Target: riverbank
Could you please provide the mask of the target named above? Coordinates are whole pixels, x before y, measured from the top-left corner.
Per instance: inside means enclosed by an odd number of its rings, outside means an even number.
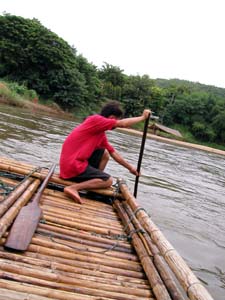
[[[38,102],[25,100],[21,101],[15,101],[17,102],[10,101],[4,97],[0,95],[0,105],[12,106],[27,110],[31,112],[32,113],[43,113],[47,114],[64,116],[68,118],[74,118],[74,116],[73,115],[62,110],[57,104],[53,103],[49,104],[51,105],[42,104]]]
[[[153,139],[158,141],[170,144],[179,145],[177,146],[192,148],[199,150],[206,151],[212,153],[221,155],[225,156],[225,151],[210,147],[191,143],[163,137],[155,135],[148,133],[147,136],[147,138]],[[140,131],[129,128],[119,128],[117,130],[122,132],[135,135],[142,136],[143,133]]]
[[[71,114],[62,110],[62,109],[57,106],[59,105],[48,106],[43,104],[37,103],[30,101],[23,101],[21,107],[21,108],[32,111],[30,112],[33,113],[44,113],[63,116],[67,119],[75,119],[75,117]],[[162,142],[170,144],[172,144],[184,147],[193,148],[200,150],[209,152],[225,156],[225,151],[218,149],[198,144],[195,144],[178,140],[159,136],[152,134],[148,133],[147,138],[153,139]],[[143,135],[142,131],[140,131],[130,128],[120,128],[116,130],[129,134],[131,134],[141,136]],[[0,104],[12,106],[14,106],[4,99],[4,97],[0,97]]]

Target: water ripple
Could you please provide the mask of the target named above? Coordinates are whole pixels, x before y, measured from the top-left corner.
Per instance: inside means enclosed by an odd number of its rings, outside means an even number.
[[[224,219],[225,213],[225,158],[215,154],[177,146],[147,139],[142,164],[141,175],[138,188],[138,201],[150,214],[153,220],[165,234],[168,239],[196,272],[199,278],[208,285],[209,291],[214,295],[215,299],[224,300],[225,248],[225,223]],[[48,166],[53,162],[58,162],[63,141],[67,135],[77,123],[73,121],[60,119],[45,115],[27,113],[22,110],[0,106],[0,155],[42,166]],[[115,130],[108,133],[108,138],[118,151],[133,165],[137,165],[142,137],[124,134]],[[109,161],[106,171],[117,177],[126,178],[128,186],[133,191],[135,177],[113,161]]]

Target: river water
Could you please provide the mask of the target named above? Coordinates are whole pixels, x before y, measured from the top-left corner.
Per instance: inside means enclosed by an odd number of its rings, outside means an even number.
[[[225,171],[225,157],[218,155],[147,139],[142,163],[141,176],[139,181],[137,199],[138,203],[148,211],[152,219],[206,287],[214,299],[225,300]],[[32,113],[16,108],[4,106],[0,106],[0,156],[8,157],[40,166],[49,166],[54,162],[58,162],[62,143],[71,130],[77,124],[73,121],[34,112]],[[141,137],[134,136],[119,132],[115,130],[107,133],[110,141],[121,154],[130,162],[137,165],[141,141]],[[135,178],[125,169],[111,160],[106,170],[115,177],[125,178],[131,191],[133,190]]]

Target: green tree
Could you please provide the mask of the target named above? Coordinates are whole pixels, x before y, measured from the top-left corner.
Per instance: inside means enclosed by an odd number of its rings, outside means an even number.
[[[12,80],[25,84],[30,88],[36,90],[39,95],[45,99],[51,99],[56,101],[60,105],[65,108],[77,107],[84,106],[86,101],[89,96],[93,98],[98,91],[94,83],[98,84],[97,80],[91,79],[92,75],[96,79],[96,73],[93,67],[87,67],[88,63],[81,62],[81,58],[77,58],[76,49],[68,45],[64,40],[60,38],[54,33],[47,29],[36,19],[27,19],[20,17],[9,15],[0,16],[0,37],[1,35],[0,46],[1,50],[0,57],[0,76]],[[85,75],[79,69],[83,70],[86,63]],[[92,89],[93,93],[90,92]]]
[[[220,142],[225,143],[225,108],[224,110],[219,112],[215,118],[213,119],[212,124],[213,127],[216,134],[217,141],[222,141]]]
[[[102,82],[102,97],[115,100],[121,100],[122,92],[123,85],[125,80],[125,75],[123,74],[123,70],[116,66],[111,65],[105,62],[103,66],[99,69],[98,74]]]
[[[105,82],[112,82],[110,83],[114,86],[122,86],[124,82],[125,77],[124,79],[123,69],[122,71],[119,67],[111,65],[105,62],[102,67],[98,71],[100,79],[101,79]]]
[[[148,75],[139,76],[139,75],[135,76],[131,75],[131,76],[127,77],[125,83],[123,87],[122,98],[125,105],[125,111],[126,115],[130,115],[139,114],[143,111],[144,108],[151,108],[152,94],[152,90],[154,86],[155,88],[154,80],[150,79]]]
[[[156,113],[156,114],[160,116],[163,115],[163,110],[165,105],[166,97],[165,99],[165,94],[163,89],[154,85],[154,86],[151,87],[151,94],[150,107],[152,111]]]
[[[88,60],[81,55],[77,55],[77,66],[80,73],[84,76],[85,82],[85,88],[84,101],[85,103],[89,103],[91,107],[93,107],[97,104],[98,104],[101,93],[101,80],[99,79],[97,67],[87,61]]]
[[[215,140],[216,134],[215,132],[211,126],[208,126],[204,123],[198,122],[194,122],[192,126],[191,130],[194,136],[199,139],[204,141],[208,141],[213,142]]]

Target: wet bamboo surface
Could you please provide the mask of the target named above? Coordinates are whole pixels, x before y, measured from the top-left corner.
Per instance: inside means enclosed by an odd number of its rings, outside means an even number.
[[[3,247],[13,220],[20,207],[26,204],[31,196],[29,189],[34,193],[40,182],[35,175],[33,179],[27,179],[25,190],[21,186],[18,194],[18,187],[0,202],[2,206],[2,215],[0,219],[0,299],[102,299],[141,300],[156,299],[153,293],[137,254],[127,237],[123,225],[114,209],[110,204],[83,197],[85,203],[81,205],[77,204],[66,196],[62,191],[46,188],[41,198],[40,205],[43,211],[43,216],[27,251],[22,253],[8,251]],[[36,167],[12,161],[0,159],[0,171],[14,172],[23,169],[19,174],[27,174]],[[2,176],[1,180],[13,187],[17,187],[17,180],[11,180]]]
[[[47,169],[40,169],[28,164],[5,158],[0,158],[0,171],[21,175],[25,178],[22,185],[18,186],[19,179],[10,179],[1,175],[0,180],[14,189],[7,197],[3,196],[0,199],[0,299],[54,299],[105,300],[109,299],[128,300],[182,300],[186,299],[195,300],[213,300],[206,290],[179,255],[172,247],[144,210],[138,206],[136,200],[129,191],[124,181],[119,181],[119,189],[98,190],[94,198],[90,199],[88,194],[82,193],[83,205],[77,204],[63,193],[63,187],[71,182],[61,180],[58,175],[54,174],[50,181],[54,184],[45,189],[40,201],[40,205],[43,211],[43,215],[30,244],[26,252],[20,253],[7,251],[4,246],[11,225],[20,208],[28,202],[47,173]],[[101,201],[96,195],[101,195],[111,201],[107,202]]]
[[[126,202],[130,207],[137,219],[151,238],[152,242],[156,245],[161,254],[170,267],[176,277],[183,288],[189,299],[194,300],[213,300],[213,299],[206,289],[191,270],[186,263],[179,254],[173,247],[166,239],[163,234],[150,218],[144,209],[143,209],[137,204],[136,200],[129,191],[125,183],[121,180],[119,183],[120,189],[126,200]]]

